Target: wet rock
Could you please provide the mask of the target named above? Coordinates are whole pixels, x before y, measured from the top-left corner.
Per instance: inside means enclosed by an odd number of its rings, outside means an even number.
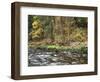
[[[71,52],[67,52],[66,55],[68,57],[72,58],[73,56]]]
[[[81,64],[88,63],[86,62],[87,60],[87,54],[80,54],[76,52],[74,53],[75,52],[65,51],[52,50],[48,50],[44,49],[45,50],[37,49],[33,49],[29,48],[28,53],[28,58],[29,64],[28,62],[29,66],[41,66],[56,65],[68,65]]]
[[[52,57],[52,61],[55,62],[59,59],[56,57]]]
[[[83,57],[87,57],[87,54],[82,54]]]
[[[73,65],[77,64],[77,62],[72,62]]]
[[[78,58],[82,56],[81,55],[77,53],[72,53],[72,54],[74,58]]]
[[[50,55],[54,52],[46,52],[47,55]]]
[[[68,52],[67,51],[63,51],[64,54],[68,54]]]
[[[56,57],[59,55],[55,54],[52,56]]]

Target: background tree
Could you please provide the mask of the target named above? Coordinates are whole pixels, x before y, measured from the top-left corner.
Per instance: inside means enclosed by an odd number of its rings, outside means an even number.
[[[43,32],[45,33],[41,34],[41,37],[43,37],[42,40],[44,43],[58,45],[64,45],[71,46],[69,45],[73,42],[86,42],[87,40],[87,28],[88,22],[86,21],[88,21],[86,17],[72,17],[56,16],[43,16],[29,15],[28,18],[28,29],[29,29],[28,31],[29,33],[33,31],[35,29],[32,29],[32,23],[36,21],[39,21],[42,26]]]

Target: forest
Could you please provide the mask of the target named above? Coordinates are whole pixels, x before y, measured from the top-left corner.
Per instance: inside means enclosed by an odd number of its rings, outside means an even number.
[[[88,21],[87,17],[77,17],[53,16],[46,16],[32,15],[28,15],[28,66],[40,66],[57,65],[70,65],[81,64],[85,64],[89,63],[87,61],[87,42],[88,36],[87,38],[88,31],[87,29],[88,25]]]

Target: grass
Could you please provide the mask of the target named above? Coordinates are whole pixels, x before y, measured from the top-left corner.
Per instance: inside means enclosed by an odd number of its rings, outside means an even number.
[[[85,43],[80,43],[79,45],[75,46],[67,46],[53,45],[48,44],[50,45],[41,45],[43,44],[33,47],[31,45],[32,48],[45,50],[58,51],[69,51],[75,53],[83,54],[87,54],[87,47],[83,44]]]

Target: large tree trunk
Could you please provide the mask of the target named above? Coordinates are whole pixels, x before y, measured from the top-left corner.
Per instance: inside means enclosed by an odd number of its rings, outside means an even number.
[[[54,20],[55,20],[53,31],[54,39],[56,44],[57,43],[58,44],[63,43],[63,37],[64,39],[63,34],[63,30],[62,21],[60,16],[56,16]]]
[[[54,16],[54,21],[53,30],[53,34],[55,43],[57,44],[70,45],[70,37],[72,25],[74,21],[73,17],[66,17],[56,16],[55,18]]]

